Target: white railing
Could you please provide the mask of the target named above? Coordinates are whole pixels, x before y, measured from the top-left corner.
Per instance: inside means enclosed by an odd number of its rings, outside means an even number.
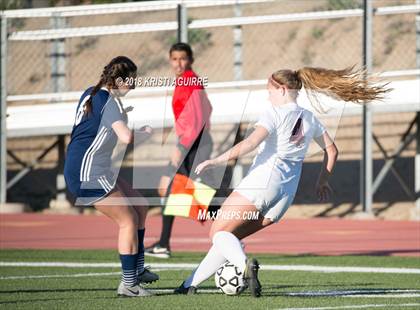
[[[45,40],[65,38],[81,37],[103,35],[109,35],[160,31],[172,31],[177,30],[178,25],[176,21],[172,22],[148,23],[106,26],[84,27],[80,27],[60,29],[52,29],[25,31],[20,31],[12,33],[8,39],[12,41],[23,41]],[[188,26],[189,29],[193,29],[217,27],[238,26],[258,24],[287,22],[308,21],[354,17],[359,17],[363,16],[363,9],[352,9],[350,10],[341,10],[314,12],[256,16],[193,20]],[[404,14],[413,13],[420,13],[420,5],[408,5],[404,6],[381,7],[376,9],[375,15]]]
[[[189,8],[227,5],[271,2],[274,0],[214,0],[210,1],[196,0],[167,0],[165,1],[135,2],[110,4],[84,5],[59,7],[43,8],[31,9],[11,10],[3,11],[1,14],[8,18],[24,18],[47,17],[59,16],[66,17],[107,14],[114,13],[122,13],[141,12],[176,9],[178,4],[182,4]]]

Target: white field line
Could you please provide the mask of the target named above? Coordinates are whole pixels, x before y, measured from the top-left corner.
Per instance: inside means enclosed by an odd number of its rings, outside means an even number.
[[[103,273],[84,273],[68,274],[64,274],[58,275],[60,274],[46,275],[36,275],[14,276],[0,276],[0,280],[12,280],[29,279],[33,279],[54,278],[68,278],[89,277],[95,277],[110,276],[121,275],[121,272],[105,272]],[[168,269],[152,269],[157,272],[162,271],[168,271]],[[173,270],[178,270],[176,269],[170,269]]]
[[[325,266],[303,265],[261,265],[261,270],[278,271],[306,271],[315,272],[338,273],[346,272],[355,273],[383,273],[406,274],[420,274],[420,268],[401,268],[379,267],[357,267],[335,266]],[[0,267],[54,267],[77,268],[120,268],[120,263],[88,263],[66,262],[0,262]],[[190,270],[195,268],[198,265],[194,263],[152,263],[151,268],[168,269],[181,269]]]
[[[420,303],[408,303],[404,304],[374,304],[354,305],[336,306],[324,307],[320,307],[298,308],[279,308],[279,310],[325,310],[346,309],[354,309],[375,308],[380,308],[401,307],[416,307],[420,306]]]
[[[416,268],[402,268],[380,267],[357,267],[335,266],[325,266],[303,265],[262,265],[261,268],[262,270],[285,271],[310,271],[315,272],[338,273],[346,272],[355,273],[386,273],[409,274],[420,274],[420,269]]]
[[[357,294],[362,296],[364,293],[369,294],[373,294],[396,293],[420,293],[420,290],[414,289],[390,289],[363,289],[341,290],[333,290],[311,291],[295,292],[287,293],[288,296],[309,297],[315,297],[319,296],[323,297],[330,296],[336,296],[343,295],[352,296]]]
[[[306,297],[343,297],[366,298],[411,298],[420,297],[420,290],[406,289],[373,289],[369,290],[363,289],[365,290],[343,290],[309,291],[284,293],[283,296]],[[53,278],[69,278],[92,277],[121,276],[121,272],[109,272],[105,273],[82,273],[74,274],[52,275],[37,275],[15,276],[8,276],[0,277],[0,280],[15,280],[30,279]],[[159,293],[169,293],[173,291],[173,289],[150,289],[153,291]],[[200,290],[200,293],[216,293],[220,291],[217,289],[207,289],[203,290]],[[322,309],[320,308],[301,308],[304,309]],[[157,271],[167,271],[167,269],[154,270]],[[323,309],[330,309],[331,308],[322,308]]]
[[[394,290],[392,289],[388,290],[384,289],[379,291],[383,294],[376,294],[377,290],[373,289],[371,290],[360,290],[360,292],[365,292],[366,294],[363,294],[353,295],[353,291],[334,291],[338,294],[331,294],[332,291],[324,291],[324,295],[322,291],[318,292],[318,294],[314,295],[310,295],[310,292],[306,292],[304,291],[299,294],[289,293],[286,292],[280,295],[288,296],[303,297],[351,297],[356,296],[360,298],[365,297],[382,296],[380,297],[397,296],[405,297],[407,295],[415,295],[414,297],[420,296],[420,290],[414,290],[410,289],[404,290]],[[221,291],[217,289],[200,289],[199,287],[198,292],[201,293],[214,293]],[[173,289],[151,289],[155,292],[163,292],[161,293],[173,292]],[[411,293],[413,292],[419,292],[419,294]],[[387,295],[387,293],[395,293],[393,294]],[[351,295],[346,295],[346,293],[351,294]],[[374,293],[372,294],[367,294],[367,293]],[[407,296],[408,298],[413,296]],[[398,292],[400,294],[395,294]],[[269,293],[269,291],[266,292]]]
[[[60,278],[72,278],[95,277],[117,276],[121,275],[121,272],[89,272],[85,273],[81,273],[63,274],[59,274],[37,275],[15,276],[0,276],[0,280],[16,280],[37,279]],[[169,269],[158,269],[154,268],[153,271],[168,271]],[[183,269],[170,269],[172,270],[185,270]]]
[[[362,295],[364,294],[359,295],[343,296],[341,297],[352,298],[415,298],[420,297],[420,294],[410,293],[406,293],[408,294],[386,294],[368,295]]]

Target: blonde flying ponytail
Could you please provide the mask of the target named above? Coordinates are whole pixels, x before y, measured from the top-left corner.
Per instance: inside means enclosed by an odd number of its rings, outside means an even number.
[[[305,67],[296,71],[288,70],[280,70],[274,73],[272,77],[275,81],[281,84],[286,85],[289,89],[296,90],[296,97],[299,90],[303,85],[307,93],[309,100],[317,111],[324,112],[319,101],[317,94],[323,94],[338,100],[342,100],[348,102],[354,102],[360,104],[375,100],[380,100],[384,99],[384,95],[391,90],[386,84],[378,85],[374,85],[374,79],[366,74],[364,69],[355,70],[354,67],[349,67],[342,70],[334,70],[322,68]]]

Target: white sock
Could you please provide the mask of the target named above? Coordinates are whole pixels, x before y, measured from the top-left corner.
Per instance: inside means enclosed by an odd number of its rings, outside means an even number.
[[[184,287],[194,286],[196,287],[203,282],[213,275],[222,264],[226,262],[226,260],[224,256],[220,254],[217,250],[214,245],[210,249],[205,257],[198,266],[184,283]]]
[[[246,256],[243,250],[242,245],[240,241],[236,236],[229,232],[223,231],[218,231],[213,237],[213,245],[218,251],[220,253],[231,263],[238,267],[241,272],[244,272],[246,265]]]

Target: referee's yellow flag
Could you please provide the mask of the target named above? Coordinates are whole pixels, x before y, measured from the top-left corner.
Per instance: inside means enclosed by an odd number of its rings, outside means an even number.
[[[170,193],[167,199],[164,211],[164,215],[181,216],[191,218],[196,220],[203,221],[198,215],[206,215],[209,205],[215,194],[216,190],[207,185],[193,180],[182,174],[176,174],[173,180]]]

